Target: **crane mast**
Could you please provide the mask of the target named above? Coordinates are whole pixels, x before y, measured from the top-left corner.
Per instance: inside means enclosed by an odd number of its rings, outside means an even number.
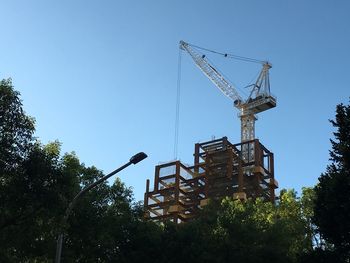
[[[198,52],[189,44],[183,41],[180,41],[180,49],[184,50],[188,53],[199,68],[214,84],[226,96],[233,100],[234,107],[235,107],[240,111],[239,115],[241,122],[241,141],[244,142],[256,139],[255,138],[255,122],[257,119],[255,114],[272,108],[276,106],[276,98],[270,94],[269,70],[272,66],[267,62],[259,61],[263,67],[256,82],[252,86],[250,94],[247,99],[243,99],[237,91],[237,89],[227,80],[223,76],[214,66],[210,64],[203,54]]]

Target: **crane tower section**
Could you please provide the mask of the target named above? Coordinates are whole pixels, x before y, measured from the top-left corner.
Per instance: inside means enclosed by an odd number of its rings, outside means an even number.
[[[255,114],[268,110],[276,106],[276,99],[270,92],[269,70],[272,66],[269,62],[251,59],[215,52],[222,55],[243,60],[262,64],[262,69],[255,83],[249,86],[251,87],[250,95],[246,98],[242,97],[232,83],[225,79],[223,75],[212,65],[208,61],[205,55],[196,50],[195,46],[180,40],[180,49],[184,50],[188,53],[199,68],[214,84],[221,92],[232,100],[234,105],[239,111],[239,116],[241,120],[241,141],[243,142],[253,140],[255,139],[255,122],[257,119]]]

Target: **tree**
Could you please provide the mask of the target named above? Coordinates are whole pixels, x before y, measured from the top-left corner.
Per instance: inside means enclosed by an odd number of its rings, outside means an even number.
[[[19,97],[19,93],[13,89],[11,78],[10,79],[0,81],[0,201],[0,229],[1,233],[0,238],[1,245],[0,260],[4,258],[10,257],[14,249],[10,249],[12,241],[7,234],[11,234],[11,227],[19,224],[24,221],[27,215],[20,209],[18,205],[21,198],[22,188],[25,184],[18,184],[21,179],[21,174],[23,174],[25,160],[29,155],[33,146],[34,119],[26,115],[22,108],[22,103]],[[22,204],[21,208],[25,208],[25,204]],[[4,253],[7,249],[9,253]]]
[[[0,207],[1,214],[0,241],[1,245],[0,252],[0,258],[4,257],[7,258],[6,262],[17,262],[28,261],[36,259],[45,262],[43,259],[48,257],[48,251],[54,253],[54,245],[56,237],[55,232],[58,227],[59,219],[67,200],[60,198],[65,195],[67,199],[71,196],[76,185],[72,177],[64,176],[61,168],[64,164],[59,157],[59,145],[57,142],[43,146],[39,144],[34,144],[28,155],[22,162],[13,172],[5,184],[1,184],[1,191],[2,201]],[[6,172],[4,177],[8,176],[8,172]]]
[[[9,79],[0,81],[0,171],[9,170],[19,164],[24,158],[27,155],[33,141],[33,134],[35,130],[34,125],[34,119],[26,115],[22,108],[22,103],[19,97],[20,93],[14,90],[11,79]]]
[[[101,171],[94,167],[85,167],[73,152],[62,156],[59,142],[55,142],[44,145],[40,144],[33,136],[35,130],[33,118],[26,115],[23,109],[19,92],[15,91],[10,80],[2,80],[0,84],[0,230],[0,262],[51,262],[55,254],[56,240],[59,230],[61,220],[69,203],[81,189],[103,175]],[[127,262],[125,256],[128,252],[133,239],[134,230],[139,222],[139,209],[134,208],[131,190],[124,185],[119,179],[111,186],[105,183],[98,186],[84,196],[79,202],[69,219],[68,233],[63,252],[63,258],[68,262],[112,262],[119,258]]]
[[[331,164],[327,166],[326,172],[319,177],[319,183],[315,188],[316,196],[314,221],[318,228],[322,237],[328,242],[334,245],[334,249],[342,258],[345,262],[349,262],[350,258],[350,170],[350,105],[339,104],[336,108],[336,113],[335,120],[330,121],[337,130],[333,133],[335,138],[330,140],[332,147],[330,155]]]
[[[218,222],[217,231],[220,235],[224,236],[227,241],[227,246],[231,248],[229,258],[236,258],[238,262],[297,262],[299,255],[312,248],[312,243],[311,236],[305,234],[311,231],[308,224],[309,216],[305,212],[307,210],[302,201],[303,197],[299,198],[294,190],[282,190],[279,202],[275,205],[260,199],[243,201],[225,199],[223,203],[223,213],[220,213]]]

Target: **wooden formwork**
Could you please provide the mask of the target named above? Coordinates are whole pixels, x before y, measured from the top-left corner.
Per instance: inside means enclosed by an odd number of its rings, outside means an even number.
[[[277,182],[274,178],[273,154],[264,147],[258,140],[254,140],[236,144],[232,144],[227,140],[227,136],[223,138],[202,143],[195,144],[194,161],[194,165],[190,167],[186,166],[179,161],[170,162],[155,167],[155,176],[153,189],[150,189],[150,181],[147,179],[144,203],[147,218],[160,221],[169,220],[176,223],[185,222],[197,216],[200,209],[207,204],[209,199],[219,199],[228,196],[240,199],[255,198],[260,197],[268,201],[275,202],[275,190],[278,186]]]

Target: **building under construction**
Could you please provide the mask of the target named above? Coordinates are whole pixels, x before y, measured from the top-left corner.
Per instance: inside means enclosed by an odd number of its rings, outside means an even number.
[[[188,166],[176,161],[156,166],[153,190],[149,188],[151,181],[147,180],[146,190],[144,202],[147,218],[159,221],[168,220],[178,223],[185,222],[197,216],[201,208],[207,204],[209,199],[219,199],[227,196],[243,200],[260,197],[271,202],[275,202],[275,190],[278,186],[277,182],[274,177],[274,155],[255,138],[255,122],[258,114],[276,107],[276,98],[270,92],[269,70],[273,67],[269,62],[218,52],[192,45],[180,40],[180,49],[188,53],[196,65],[213,84],[225,95],[233,101],[234,107],[238,109],[241,123],[241,143],[231,144],[226,138],[195,144],[194,159],[194,166]],[[251,87],[250,94],[247,98],[242,97],[232,83],[230,83],[218,69],[214,67],[201,51],[205,51],[220,56],[261,64],[262,68],[256,82],[246,87]],[[179,101],[177,101],[177,117]]]
[[[144,202],[147,218],[157,221],[161,221],[168,220],[177,223],[185,222],[197,216],[200,209],[207,204],[209,199],[219,199],[227,196],[243,200],[249,198],[253,198],[260,197],[268,201],[274,202],[275,198],[275,190],[278,186],[277,182],[274,178],[274,161],[273,154],[260,143],[258,139],[248,141],[236,144],[232,144],[227,140],[227,136],[223,138],[202,143],[195,144],[194,159],[194,165],[189,167],[178,161],[171,162],[156,166],[153,190],[150,186],[150,180],[147,180]]]

